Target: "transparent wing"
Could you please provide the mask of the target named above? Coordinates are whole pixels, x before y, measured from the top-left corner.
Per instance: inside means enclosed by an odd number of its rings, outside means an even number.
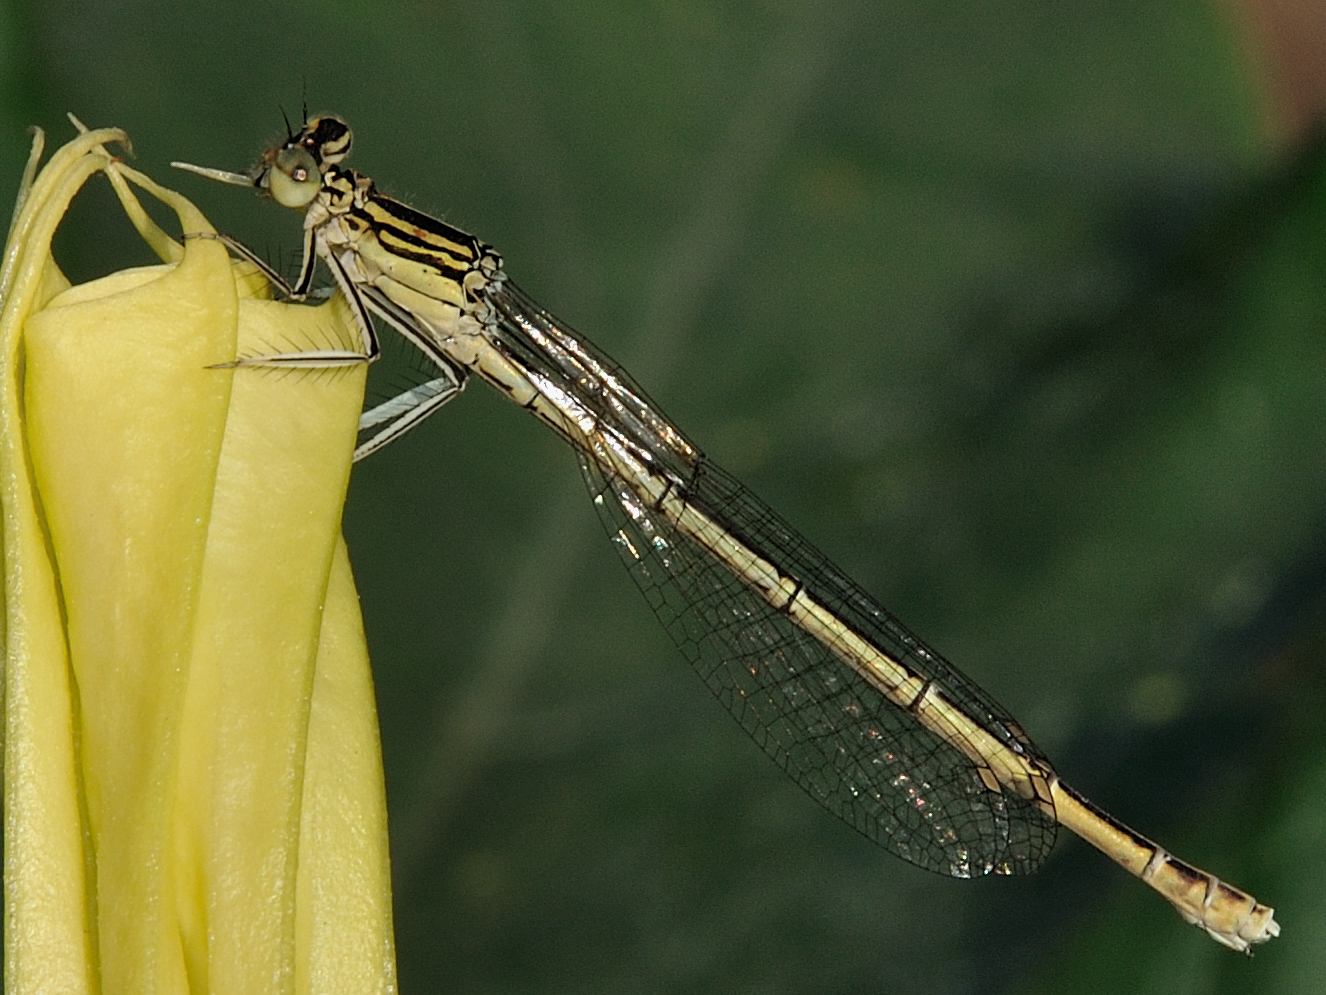
[[[697,451],[621,369],[510,285],[495,295],[502,345],[552,391],[571,393],[598,426],[583,439],[573,439],[596,508],[625,565],[656,615],[716,697],[763,750],[818,802],[854,828],[913,864],[957,877],[1032,871],[1053,845],[1057,824],[1036,802],[988,787],[969,758],[875,688],[837,654],[750,587],[709,550],[729,538],[774,564],[851,631],[940,687],[986,732],[1011,748],[1050,765],[1007,712],[971,681],[928,648],[757,497]],[[715,534],[688,535],[647,499],[640,480],[626,477],[609,450],[630,449],[650,473],[665,474],[688,507],[703,510]]]

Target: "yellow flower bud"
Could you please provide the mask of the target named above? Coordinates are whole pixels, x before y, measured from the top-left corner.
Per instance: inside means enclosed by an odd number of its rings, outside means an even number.
[[[273,302],[251,266],[232,262],[223,244],[208,237],[173,243],[142,211],[130,183],[174,210],[185,233],[214,231],[193,205],[110,157],[104,146],[125,137],[110,129],[81,134],[33,176],[41,142],[36,142],[0,270],[0,509],[3,513],[4,627],[5,970],[7,991],[394,991],[386,817],[373,693],[353,582],[339,528],[363,390],[363,367],[318,371],[210,368],[235,358],[297,348],[356,347],[357,337],[340,296],[317,309]],[[71,287],[51,257],[50,240],[77,189],[98,171],[109,176],[133,224],[165,262]]]

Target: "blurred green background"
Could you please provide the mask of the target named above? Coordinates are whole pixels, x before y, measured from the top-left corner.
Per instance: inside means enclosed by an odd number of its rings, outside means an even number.
[[[1286,934],[1250,962],[1216,946],[1084,843],[1065,838],[1039,875],[968,883],[929,875],[889,856],[809,802],[726,718],[653,620],[603,538],[570,453],[536,423],[477,384],[432,422],[356,470],[346,519],[378,684],[392,823],[400,979],[404,991],[1299,992],[1317,989],[1326,965],[1326,764],[1322,658],[1326,644],[1326,149],[1309,126],[1319,105],[1296,70],[1326,55],[1326,32],[1290,31],[1300,54],[1287,57],[1250,5],[1202,0],[965,4],[708,2],[262,5],[7,0],[0,12],[0,151],[16,185],[32,122],[64,137],[63,111],[131,131],[142,167],[164,178],[170,158],[241,168],[282,128],[278,108],[339,111],[356,126],[355,164],[393,193],[500,246],[513,278],[621,361],[696,440],[1016,714],[1068,781],[1166,847],[1275,904]],[[176,176],[220,227],[285,260],[298,249],[298,219],[242,193]],[[94,189],[60,256],[74,276],[97,275],[133,236]]]

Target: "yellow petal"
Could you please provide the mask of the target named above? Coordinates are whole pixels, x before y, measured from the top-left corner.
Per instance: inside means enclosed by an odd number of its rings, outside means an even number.
[[[356,341],[342,301],[311,309],[260,300],[216,240],[189,239],[178,265],[128,271],[59,293],[46,216],[15,221],[15,237],[36,241],[6,253],[15,263],[5,302],[5,390],[0,402],[0,476],[6,567],[6,971],[13,990],[369,991],[394,987],[384,805],[371,681],[339,523],[363,386],[363,368],[311,372],[208,369],[238,355]],[[82,154],[61,159],[61,176],[39,176],[22,210],[62,213],[74,185],[108,163],[93,141],[81,139]],[[109,167],[166,200],[187,232],[211,230],[191,205],[119,165]],[[162,256],[179,255],[157,232],[151,239]]]

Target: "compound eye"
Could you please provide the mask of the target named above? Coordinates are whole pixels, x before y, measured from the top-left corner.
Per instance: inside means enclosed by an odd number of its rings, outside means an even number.
[[[267,173],[267,188],[273,200],[285,207],[300,208],[307,206],[318,194],[321,184],[321,177],[313,156],[305,149],[298,147],[288,147],[278,151]]]

